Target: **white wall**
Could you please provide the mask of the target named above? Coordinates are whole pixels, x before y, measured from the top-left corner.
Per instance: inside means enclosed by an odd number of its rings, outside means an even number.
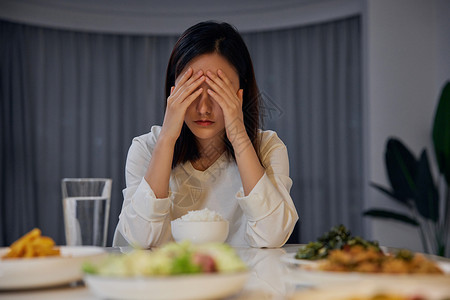
[[[449,0],[364,0],[363,25],[365,37],[363,48],[365,52],[365,115],[368,121],[366,130],[367,138],[367,173],[369,181],[387,185],[384,158],[385,143],[389,136],[397,136],[418,156],[423,147],[427,146],[430,157],[434,160],[431,144],[431,130],[437,98],[445,79],[450,77],[449,55],[450,51],[450,9]],[[391,221],[382,221],[374,220],[370,223],[372,238],[387,246],[406,247],[416,251],[423,251],[417,230],[407,225]],[[373,188],[368,187],[365,207],[387,207],[402,211],[403,207],[396,204]]]
[[[446,0],[439,0],[436,5],[437,35],[437,84],[436,88],[439,92],[442,87],[443,82],[450,80],[450,1]]]

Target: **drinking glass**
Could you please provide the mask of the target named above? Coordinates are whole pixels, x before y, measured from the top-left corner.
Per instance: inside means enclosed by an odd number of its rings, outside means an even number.
[[[67,246],[77,246],[88,245],[105,247],[107,237],[112,179],[104,178],[63,178],[62,183],[63,206],[66,242]]]

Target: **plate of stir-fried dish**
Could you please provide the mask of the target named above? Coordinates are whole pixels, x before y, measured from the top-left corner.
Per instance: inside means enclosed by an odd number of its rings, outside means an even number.
[[[371,281],[375,280],[379,281],[406,280],[443,282],[450,285],[450,260],[444,258],[436,259],[421,253],[417,253],[404,249],[396,249],[391,251],[379,246],[377,242],[368,241],[358,237],[353,237],[343,225],[333,228],[314,242],[301,246],[296,253],[289,253],[280,258],[293,269],[291,278],[306,284],[313,285],[326,285],[336,283],[342,283],[366,280]]]

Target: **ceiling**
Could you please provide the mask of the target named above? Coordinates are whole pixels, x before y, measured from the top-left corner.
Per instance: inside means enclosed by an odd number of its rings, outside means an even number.
[[[200,21],[211,20],[225,21],[234,25],[242,32],[251,32],[278,29],[341,18],[360,13],[361,9],[361,0],[235,0],[222,1],[192,0],[187,1],[177,0],[164,1],[148,0],[32,0],[0,0],[0,19],[35,25],[64,29],[113,33],[144,34],[179,34],[188,27]]]

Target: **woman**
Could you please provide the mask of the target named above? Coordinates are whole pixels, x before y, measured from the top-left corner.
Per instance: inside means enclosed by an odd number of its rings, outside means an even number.
[[[124,192],[124,201],[113,244],[120,245],[124,238],[127,243],[144,247],[158,246],[172,240],[170,222],[191,211],[206,208],[216,211],[229,221],[230,227],[227,243],[237,246],[268,247],[280,247],[287,241],[298,218],[297,213],[289,193],[292,183],[289,177],[287,149],[274,131],[259,131],[259,94],[249,53],[239,33],[227,23],[202,22],[186,30],[177,42],[172,52],[168,65],[165,85],[167,102],[163,126],[153,126],[150,133],[135,138],[129,150],[126,166],[126,188]]]

